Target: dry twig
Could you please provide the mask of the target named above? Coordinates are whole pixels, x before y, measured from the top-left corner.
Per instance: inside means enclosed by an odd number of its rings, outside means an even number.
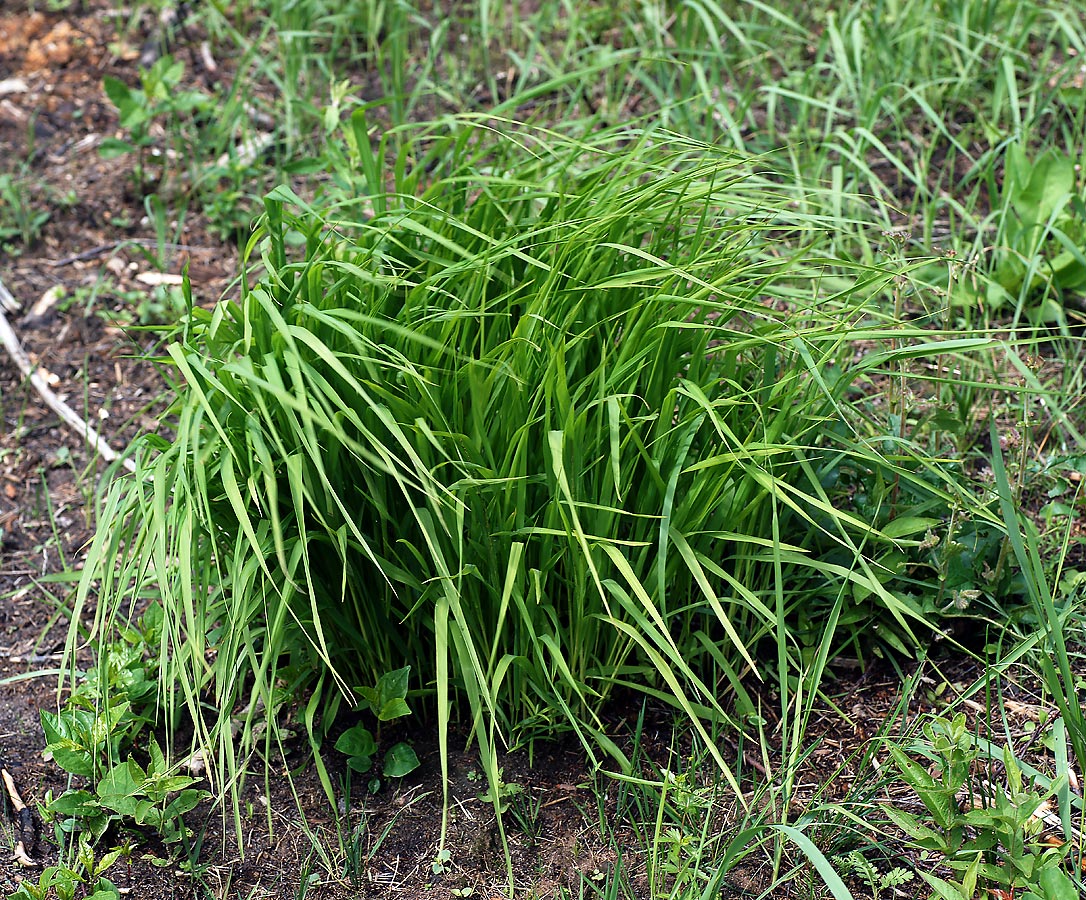
[[[62,421],[82,436],[106,462],[115,462],[119,456],[96,430],[57,396],[35,368],[22,346],[4,311],[18,309],[19,305],[0,279],[0,340],[22,375],[28,379],[48,407],[60,417]],[[135,463],[126,457],[122,464],[130,471],[135,471]]]
[[[18,840],[14,849],[14,858],[22,867],[32,867],[39,864],[30,856],[36,842],[37,836],[33,816],[23,801],[9,772],[5,769],[0,769],[0,776],[15,813],[18,829]]]

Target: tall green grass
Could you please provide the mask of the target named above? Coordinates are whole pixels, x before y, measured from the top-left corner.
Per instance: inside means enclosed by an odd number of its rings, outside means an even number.
[[[907,256],[956,253],[953,268],[984,287],[1001,258],[1020,249],[1004,247],[999,191],[1009,147],[1023,147],[1030,158],[1049,148],[1074,157],[1085,133],[1086,93],[1078,84],[1077,61],[1086,50],[1086,20],[1064,5],[986,0],[858,2],[841,6],[657,0],[631,5],[543,0],[523,23],[512,18],[503,4],[457,5],[363,2],[342,9],[323,0],[254,0],[228,9],[211,3],[203,14],[212,35],[242,52],[242,76],[274,87],[253,101],[281,126],[282,171],[312,171],[333,148],[324,139],[344,110],[361,103],[392,127],[445,112],[480,111],[544,123],[574,137],[645,114],[691,138],[767,155],[766,167],[803,213],[833,222],[822,237],[828,254],[875,265],[885,253],[885,231],[904,239]],[[933,266],[926,280],[932,289],[947,289],[947,266]],[[955,314],[970,317],[968,302]]]
[[[179,378],[173,441],[146,435],[134,447],[139,471],[112,488],[83,574],[75,617],[96,596],[99,634],[151,594],[164,605],[161,669],[165,707],[191,720],[227,780],[238,777],[261,732],[270,740],[279,716],[294,715],[318,741],[355,687],[407,663],[445,742],[452,718],[468,723],[494,778],[497,746],[563,727],[622,759],[597,714],[617,689],[663,698],[688,717],[723,767],[703,721],[722,716],[728,693],[750,706],[742,681],[748,674],[780,680],[783,716],[818,680],[844,618],[851,632],[875,621],[906,642],[922,616],[902,582],[900,557],[951,498],[954,482],[904,441],[888,441],[851,412],[849,391],[857,379],[899,358],[968,348],[974,341],[908,343],[923,332],[880,326],[867,307],[889,274],[860,269],[847,289],[825,296],[818,264],[783,250],[772,236],[789,214],[785,200],[761,188],[754,162],[664,133],[619,131],[577,142],[500,123],[447,122],[395,138],[402,149],[390,173],[381,168],[360,118],[352,157],[368,186],[365,202],[318,213],[283,188],[269,195],[237,299],[194,314],[169,356]],[[851,507],[846,471],[898,486],[861,513]],[[857,363],[851,342],[860,338],[886,348]]]

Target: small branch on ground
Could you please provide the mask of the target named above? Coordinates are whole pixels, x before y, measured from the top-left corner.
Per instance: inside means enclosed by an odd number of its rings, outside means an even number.
[[[32,813],[26,806],[21,797],[9,772],[5,769],[0,769],[0,774],[17,821],[17,841],[14,851],[14,858],[22,867],[32,867],[39,864],[29,855],[34,851],[37,839],[37,831]]]
[[[22,375],[28,379],[48,407],[60,417],[63,422],[82,436],[105,461],[112,463],[120,457],[96,430],[57,396],[35,368],[6,317],[5,310],[17,310],[20,306],[0,279],[0,340]],[[135,470],[133,459],[125,458],[122,463],[130,472]]]

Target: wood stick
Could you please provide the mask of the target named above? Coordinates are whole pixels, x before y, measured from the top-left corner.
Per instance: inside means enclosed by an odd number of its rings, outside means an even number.
[[[6,790],[14,808],[17,813],[26,808],[25,804],[20,795],[10,774],[6,769],[1,769],[0,773]]]
[[[117,460],[119,455],[109,445],[99,433],[56,395],[34,367],[5,315],[2,307],[7,305],[0,300],[0,340],[22,375],[29,380],[48,407],[60,417],[62,421],[82,436],[104,460],[111,463]],[[0,298],[14,298],[0,279]],[[125,458],[122,463],[130,472],[135,471],[135,464],[131,458]]]
[[[0,777],[13,807],[19,830],[18,840],[14,849],[14,858],[22,867],[32,867],[39,864],[30,856],[36,842],[37,838],[33,817],[20,796],[12,777],[6,769],[0,769]]]
[[[0,313],[5,312],[15,313],[21,308],[19,303],[10,293],[0,279]]]

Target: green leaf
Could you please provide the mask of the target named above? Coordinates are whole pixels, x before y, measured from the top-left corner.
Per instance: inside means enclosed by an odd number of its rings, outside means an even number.
[[[953,794],[956,790],[949,790],[934,780],[927,771],[913,760],[898,747],[890,742],[887,748],[906,781],[914,790],[933,816],[937,825],[944,829],[949,828],[956,813],[956,808]]]
[[[120,900],[120,893],[117,887],[110,881],[104,877],[98,879],[94,892],[87,897],[87,900]]]
[[[379,695],[378,691],[372,687],[359,686],[354,689],[367,703],[372,711],[376,712],[380,708]]]
[[[176,775],[156,779],[154,785],[156,793],[165,794],[173,793],[184,789],[195,783],[195,779],[189,776]]]
[[[148,749],[150,759],[147,770],[147,776],[151,776],[164,774],[168,769],[163,753],[156,739],[152,735]]]
[[[96,877],[100,876],[116,863],[117,861],[124,852],[124,848],[117,847],[107,852],[97,859],[91,874]]]
[[[1012,197],[1020,194],[1024,191],[1032,173],[1032,167],[1023,149],[1019,143],[1012,143],[1007,146],[1004,156],[1004,179],[1005,189]]]
[[[97,787],[97,792],[102,805],[123,815],[136,816],[138,803],[144,795],[145,772],[131,757],[127,762],[117,764],[102,778]]]
[[[1045,868],[1039,874],[1037,881],[1043,893],[1044,900],[1078,900],[1080,895],[1073,882],[1067,874],[1058,868]]]
[[[1052,150],[1037,159],[1031,168],[1028,181],[1012,195],[1011,201],[1026,227],[1031,228],[1042,226],[1058,211],[1060,205],[1074,187],[1074,162],[1059,150]]]
[[[352,757],[363,756],[371,756],[378,750],[371,732],[360,724],[345,731],[338,739],[335,745],[335,749],[340,752]]]
[[[1014,756],[1010,746],[1004,746],[1002,754],[1008,785],[1008,789],[1012,797],[1016,797],[1022,792],[1023,784],[1023,774],[1018,762]],[[1038,805],[1040,802],[1040,797],[1035,797]],[[1031,809],[1028,814],[1032,815],[1033,809]]]
[[[135,151],[136,147],[128,141],[112,137],[102,139],[98,147],[99,155],[104,159],[110,159],[122,156]]]
[[[893,539],[904,538],[916,534],[924,533],[929,529],[939,524],[939,520],[925,517],[901,516],[891,521],[882,529],[884,535]]]
[[[363,725],[357,725],[342,734],[336,742],[335,749],[349,757],[348,765],[351,769],[363,773],[371,769],[373,757],[377,751],[376,743],[371,733]]]
[[[106,75],[103,79],[103,88],[107,96],[113,104],[119,110],[131,102],[134,92],[123,82],[112,76]]]
[[[975,893],[980,867],[983,860],[983,853],[977,852],[973,861],[963,875],[962,880],[962,889],[964,894],[968,897],[973,897]]]
[[[151,827],[160,831],[164,816],[156,803],[144,797],[135,801],[131,812],[127,813],[137,824]]]
[[[327,171],[328,163],[327,159],[323,156],[319,157],[308,157],[285,163],[282,167],[284,173],[300,175],[307,175]]]
[[[882,809],[896,826],[908,836],[913,837],[915,833],[922,829],[926,832],[931,832],[926,826],[921,825],[917,816],[900,809],[890,804],[883,804]]]
[[[194,809],[205,799],[210,796],[209,792],[195,789],[189,789],[180,792],[178,796],[167,806],[165,812],[168,817],[178,817]]]
[[[170,102],[169,106],[171,111],[178,113],[191,113],[192,111],[201,109],[210,105],[210,98],[206,95],[198,91],[187,91],[176,95]]]
[[[916,844],[926,849],[945,851],[950,851],[948,835],[920,823],[918,817],[890,805],[884,805],[883,809],[892,822]]]
[[[159,78],[164,85],[171,88],[175,87],[181,80],[184,74],[185,62],[166,56],[161,58],[163,64]]]
[[[404,699],[396,698],[385,702],[377,714],[378,720],[384,722],[410,715],[411,711]]]
[[[95,774],[93,757],[80,735],[89,731],[92,727],[93,715],[82,710],[66,710],[58,715],[42,710],[39,715],[46,741],[45,752],[51,754],[54,762],[63,769],[71,774],[90,778]]]
[[[375,687],[356,687],[355,691],[366,701],[374,715],[381,721],[388,721],[409,715],[411,711],[405,700],[408,690],[408,682],[411,666],[405,667],[386,673],[380,677]]]
[[[408,744],[401,742],[390,748],[385,757],[382,773],[386,777],[401,778],[418,768],[420,764],[415,752]]]
[[[47,806],[48,810],[62,816],[73,817],[82,817],[99,813],[102,808],[92,793],[85,790],[69,790],[54,799]]]
[[[935,891],[935,895],[941,900],[973,900],[974,895],[972,891],[966,893],[961,886],[925,872],[920,872],[922,877]]]
[[[411,667],[409,665],[402,668],[383,674],[378,682],[377,687],[380,706],[383,707],[393,700],[397,699],[401,700],[405,699],[408,691],[409,677]]]

